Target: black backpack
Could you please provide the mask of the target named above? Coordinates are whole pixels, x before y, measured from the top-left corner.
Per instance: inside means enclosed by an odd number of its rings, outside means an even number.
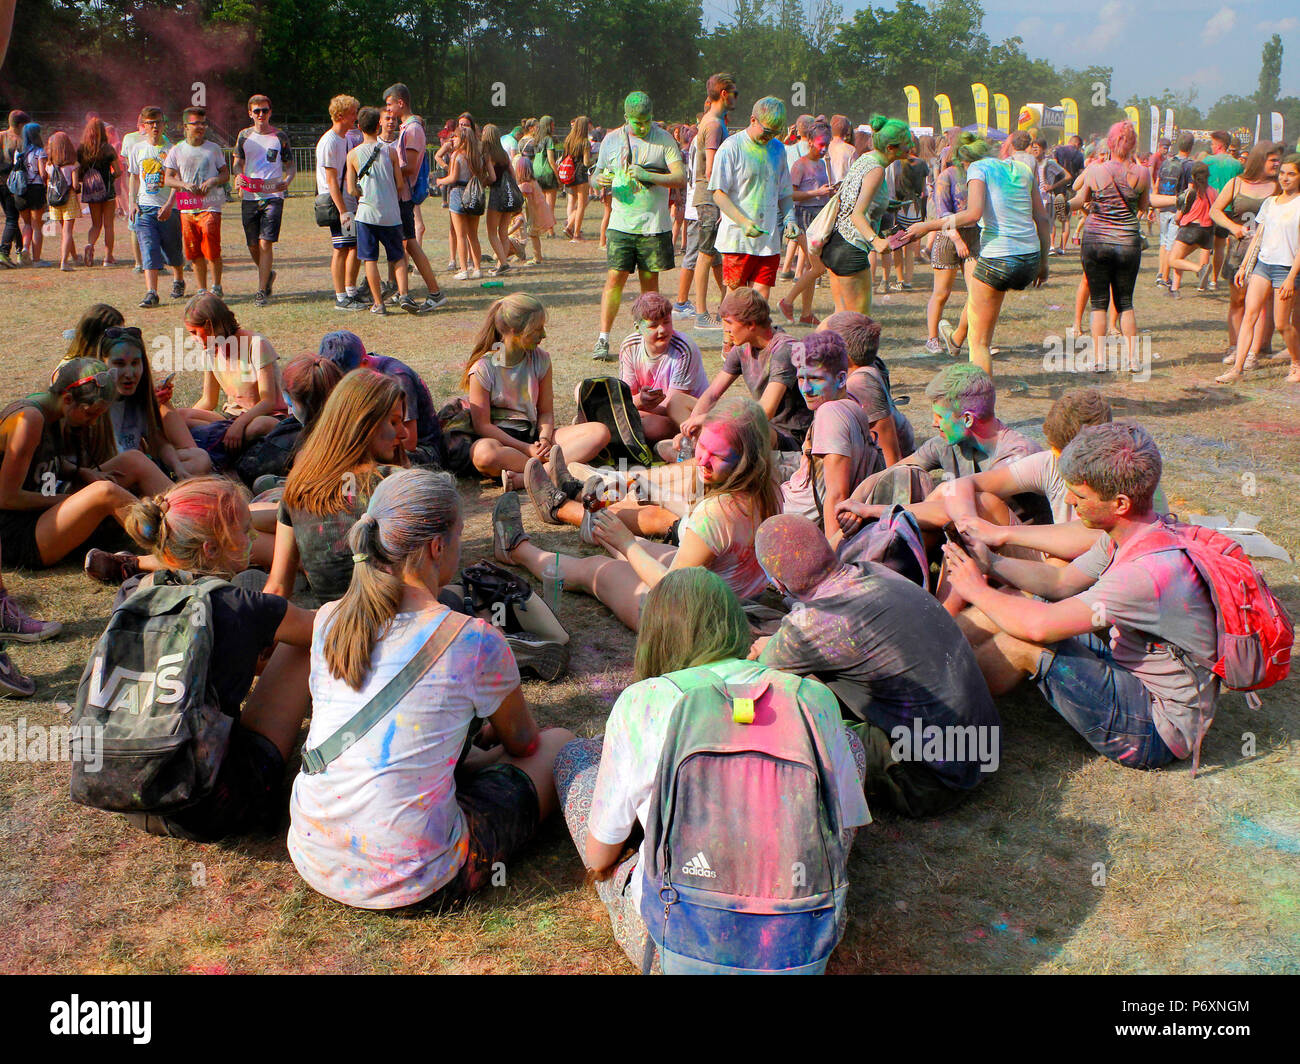
[[[1158,176],[1158,183],[1157,192],[1162,195],[1171,195],[1178,191],[1184,167],[1184,160],[1176,155],[1166,159],[1162,164]]]
[[[600,377],[584,380],[579,387],[578,404],[586,420],[602,423],[610,430],[611,442],[601,458],[602,463],[616,464],[621,460],[640,466],[649,466],[657,460],[645,437],[639,412],[636,408],[630,387],[619,377]]]
[[[250,488],[262,475],[287,476],[297,444],[304,428],[294,415],[285,415],[269,433],[257,440],[243,452],[235,466],[236,473]]]

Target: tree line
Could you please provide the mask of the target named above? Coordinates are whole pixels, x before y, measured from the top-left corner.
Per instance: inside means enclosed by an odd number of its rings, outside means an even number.
[[[716,71],[733,73],[741,87],[742,105],[765,94],[786,99],[792,113],[843,113],[860,122],[873,110],[905,116],[904,84],[921,89],[923,125],[938,125],[933,96],[948,93],[961,125],[975,121],[969,85],[977,80],[1010,98],[1013,122],[1021,104],[1073,98],[1079,103],[1081,132],[1100,131],[1122,116],[1122,105],[1174,107],[1180,127],[1253,126],[1255,111],[1284,111],[1289,135],[1300,126],[1300,99],[1278,99],[1282,46],[1276,34],[1264,47],[1256,97],[1225,96],[1203,113],[1193,92],[1112,99],[1110,66],[1060,67],[1027,54],[1019,36],[993,42],[983,30],[984,12],[977,0],[899,1],[894,8],[868,7],[847,18],[836,0],[731,0],[715,26],[706,26],[700,0],[192,0],[187,3],[143,3],[138,0],[24,0],[17,10],[9,57],[0,75],[0,106],[51,111],[87,109],[128,116],[147,100],[174,114],[198,98],[208,105],[217,124],[242,122],[244,101],[253,90],[272,97],[278,121],[322,121],[329,98],[342,91],[374,103],[385,86],[399,79],[411,87],[417,112],[438,120],[468,109],[479,120],[512,126],[522,114],[552,114],[562,130],[573,115],[587,113],[597,124],[619,124],[621,98],[634,87],[650,92],[661,120],[692,120],[703,105],[703,80]]]

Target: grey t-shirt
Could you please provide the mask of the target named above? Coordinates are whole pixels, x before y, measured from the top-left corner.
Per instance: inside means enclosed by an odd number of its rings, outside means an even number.
[[[707,161],[707,150],[711,149],[716,152],[728,137],[727,129],[723,121],[707,115],[700,122],[699,129],[694,145],[695,150],[693,175],[694,179],[693,192],[691,203],[694,207],[713,203],[712,194],[708,188]]]
[[[806,405],[798,385],[797,373],[791,362],[790,349],[793,337],[777,329],[766,349],[755,352],[750,344],[734,346],[724,360],[723,371],[732,376],[742,377],[755,400],[759,400],[770,382],[784,384],[786,389],[775,415],[769,422],[777,430],[801,443],[814,417]]]
[[[1042,450],[1037,443],[1013,429],[1003,426],[995,439],[992,450],[988,453],[968,437],[955,445],[950,444],[940,435],[923,441],[908,461],[930,472],[941,471],[947,479],[968,476]]]
[[[1092,609],[1101,631],[1111,628],[1114,663],[1136,675],[1151,696],[1152,716],[1159,734],[1176,757],[1185,758],[1191,753],[1196,739],[1198,711],[1207,723],[1213,718],[1219,690],[1218,677],[1198,665],[1184,665],[1164,646],[1152,645],[1166,642],[1203,661],[1217,658],[1217,621],[1210,596],[1185,551],[1173,550],[1139,556],[1143,538],[1164,525],[1156,521],[1117,550],[1109,536],[1100,535],[1093,547],[1070,564],[1097,582],[1076,597]]]
[[[851,397],[857,401],[873,424],[888,416],[893,419],[897,435],[900,457],[907,457],[916,450],[914,433],[910,422],[892,403],[889,392],[879,370],[872,366],[854,368],[849,374],[846,387]]]
[[[916,720],[920,726],[999,727],[999,717],[972,650],[959,628],[934,597],[910,581],[880,565],[859,562],[826,581],[812,598],[788,615],[759,657],[760,663],[795,674],[817,677],[833,689],[849,712],[891,734],[900,727],[912,734]],[[968,744],[971,760],[927,763],[949,787],[968,790],[979,782],[978,743]]]

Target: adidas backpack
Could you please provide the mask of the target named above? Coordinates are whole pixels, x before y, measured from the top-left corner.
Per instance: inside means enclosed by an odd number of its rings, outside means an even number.
[[[641,913],[666,974],[821,974],[840,937],[838,920],[847,896],[846,853],[841,840],[838,803],[825,748],[811,714],[796,696],[801,678],[768,670],[752,687],[728,685],[707,670],[693,668],[664,677],[683,692],[670,719],[645,829],[646,855]]]
[[[1158,174],[1158,183],[1157,192],[1162,195],[1171,195],[1178,191],[1178,186],[1183,172],[1185,159],[1175,155],[1166,159],[1162,164]]]
[[[103,759],[98,771],[87,771],[85,760],[72,760],[71,800],[87,806],[114,812],[169,814],[193,804],[210,793],[227,748],[234,720],[220,709],[209,669],[212,662],[211,593],[227,583],[211,576],[192,582],[186,573],[156,573],[151,585],[140,587],[116,608],[85,669],[77,693],[74,736],[90,728],[103,729]]]
[[[26,168],[26,151],[16,151],[12,170],[8,174],[6,183],[9,192],[16,198],[21,198],[25,195],[29,183]]]

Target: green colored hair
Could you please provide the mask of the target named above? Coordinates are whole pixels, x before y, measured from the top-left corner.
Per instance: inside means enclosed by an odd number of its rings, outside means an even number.
[[[980,420],[992,417],[995,409],[996,391],[992,376],[971,362],[952,364],[939,371],[926,388],[925,395],[932,403],[941,402],[958,416],[968,412]]]
[[[973,133],[963,132],[960,136],[955,151],[956,158],[964,168],[990,154],[992,150],[992,146],[987,140],[980,138]]]
[[[752,106],[751,117],[758,119],[761,125],[770,130],[784,131],[786,111],[784,102],[776,97],[768,96],[760,99]]]
[[[873,147],[877,149],[896,148],[905,150],[911,147],[912,141],[911,129],[907,122],[900,119],[892,119],[880,114],[872,115],[869,123],[873,132]]]
[[[642,91],[632,91],[624,100],[624,115],[628,118],[646,118],[651,116],[653,112],[652,100],[648,94]]]

